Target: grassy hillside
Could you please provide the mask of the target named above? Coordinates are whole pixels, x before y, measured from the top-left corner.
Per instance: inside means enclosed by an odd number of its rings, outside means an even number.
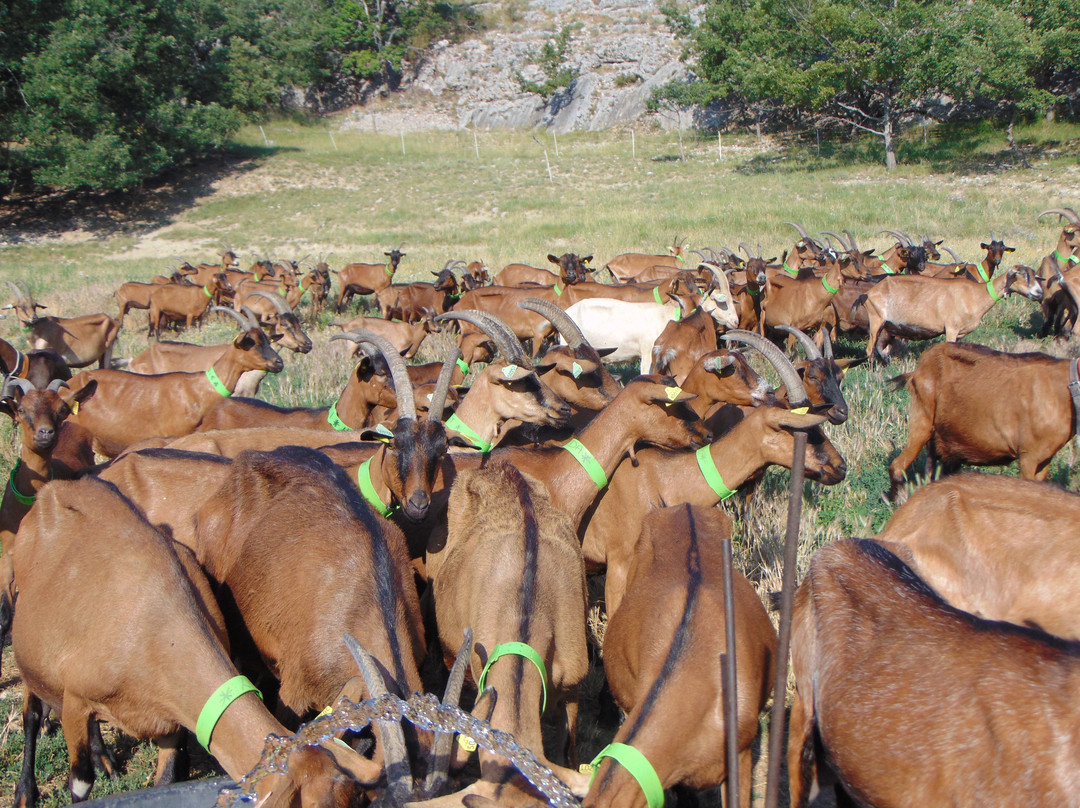
[[[110,293],[123,280],[148,278],[183,260],[209,261],[229,246],[249,264],[251,251],[283,257],[329,254],[332,268],[353,260],[376,260],[389,246],[404,243],[403,279],[427,279],[450,258],[483,259],[495,269],[512,260],[544,265],[547,252],[594,253],[597,266],[621,251],[664,250],[677,233],[695,245],[762,244],[765,256],[778,256],[796,235],[784,221],[798,221],[811,231],[851,229],[863,247],[885,248],[891,241],[877,231],[894,228],[941,238],[966,260],[976,258],[991,229],[1017,250],[1010,259],[1035,266],[1052,249],[1060,228],[1049,219],[1037,224],[1036,214],[1047,207],[1080,206],[1080,127],[1039,125],[1017,133],[1028,146],[1032,169],[1015,168],[1002,135],[987,127],[940,131],[904,144],[908,164],[891,173],[859,162],[861,146],[770,142],[725,137],[721,160],[716,139],[684,136],[687,159],[681,161],[675,135],[579,135],[538,140],[526,133],[444,133],[398,136],[363,135],[284,122],[246,131],[227,158],[190,167],[133,201],[114,198],[40,201],[34,208],[0,210],[0,278],[25,281],[53,315],[117,310]],[[846,425],[826,430],[848,461],[848,480],[830,489],[807,483],[803,523],[803,560],[820,544],[844,535],[873,533],[893,511],[879,498],[887,483],[885,468],[906,438],[906,394],[886,391],[883,379],[914,368],[918,343],[886,369],[859,366],[844,381],[852,416]],[[752,502],[732,501],[740,566],[763,590],[777,587],[788,473],[770,472]],[[264,398],[284,404],[324,404],[334,399],[351,364],[328,340],[327,313],[309,356],[287,355],[285,371],[262,386]],[[1078,345],[1033,340],[1039,317],[1032,302],[1010,297],[967,339],[1002,348],[1077,354]],[[14,712],[0,734],[0,800],[10,799],[22,746]],[[145,313],[129,315],[116,354],[130,356],[145,347]],[[1055,459],[1050,479],[1075,489],[1079,482],[1072,444]],[[54,740],[48,746],[58,762],[43,805],[63,803],[63,744]],[[6,419],[0,426],[0,470],[8,470],[15,457],[15,438]],[[5,656],[3,704],[19,703],[9,653]],[[231,331],[216,323],[184,339],[220,343]],[[0,320],[0,337],[24,347],[16,321]],[[582,757],[587,759],[607,738],[584,731]],[[150,764],[131,764],[135,775],[113,789],[144,783]],[[864,346],[844,342],[839,352],[854,356]]]

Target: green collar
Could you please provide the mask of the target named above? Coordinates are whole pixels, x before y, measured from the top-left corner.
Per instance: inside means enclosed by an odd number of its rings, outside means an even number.
[[[33,326],[25,326],[27,327],[22,327],[20,330],[24,333],[29,333],[33,331]]]
[[[561,297],[563,293],[563,291],[560,287],[558,281],[554,284],[554,290],[556,295]]]
[[[484,441],[478,433],[462,421],[455,412],[445,421],[446,427],[462,435],[476,448],[482,453],[487,453],[491,451],[494,446],[490,443]]]
[[[826,276],[822,276],[821,282],[826,291],[830,294],[835,294],[839,291],[839,287],[833,287],[826,281]]]
[[[212,299],[213,298],[213,294],[210,290],[208,286],[204,286],[203,289],[204,289],[204,293],[207,297]]]
[[[711,446],[707,445],[696,451],[697,464],[706,482],[722,501],[731,497],[736,492],[726,486],[711,454]]]
[[[352,431],[352,428],[343,422],[338,415],[336,407],[338,402],[334,402],[330,407],[328,412],[327,419],[328,423],[337,431]]]
[[[394,270],[391,267],[391,265],[389,261],[386,265],[385,269],[386,273],[388,276],[392,276],[394,274]]]
[[[892,269],[890,265],[889,265],[883,261],[881,268],[885,273],[889,275],[893,275],[897,274],[896,270]]]
[[[790,267],[785,259],[783,263],[783,270],[788,274],[793,277],[797,277],[798,273],[798,269],[793,269]]]
[[[645,756],[639,751],[630,745],[619,743],[612,743],[603,749],[592,761],[594,779],[600,762],[603,758],[612,758],[622,765],[637,781],[646,798],[648,808],[661,808],[664,804],[664,793],[662,784],[654,768]]]
[[[228,680],[217,689],[208,699],[201,711],[197,720],[196,729],[196,736],[199,743],[209,751],[209,747],[213,731],[224,712],[239,697],[249,692],[255,692],[261,700],[263,695],[244,675],[238,675]]]
[[[588,474],[598,489],[603,489],[608,483],[606,475],[601,465],[594,455],[575,437],[562,447],[572,455]]]
[[[28,496],[20,493],[15,486],[15,478],[21,466],[22,460],[18,459],[11,471],[9,478],[9,487],[17,502],[22,505],[27,506],[32,506],[36,500],[36,496],[32,495]]]
[[[470,369],[470,365],[461,358],[457,358],[456,363],[457,367],[462,371],[465,376],[468,376]]]
[[[372,458],[368,458],[359,468],[357,474],[357,478],[360,491],[365,500],[379,513],[384,517],[388,517],[397,508],[388,506],[382,502],[375,489],[371,478],[370,467]]]
[[[977,271],[983,282],[990,282],[991,278],[987,275],[981,263],[975,265]]]
[[[760,293],[760,289],[756,289],[746,286],[745,289],[746,293],[752,296],[756,296]]]
[[[655,301],[659,304],[663,304],[663,301],[661,299],[659,291],[659,286],[653,288],[653,296]]]
[[[1071,254],[1067,257],[1061,255],[1059,251],[1056,248],[1054,254],[1059,262],[1070,263],[1080,263],[1080,259],[1076,256]]]
[[[684,262],[683,256],[679,254],[675,254],[674,256],[677,260],[681,262],[681,263]]]
[[[205,372],[206,377],[214,390],[224,397],[230,397],[233,393],[223,383],[213,367],[209,367]]]
[[[993,279],[986,281],[986,287],[988,292],[995,303],[999,302],[1004,298],[1000,297],[994,288],[993,283]]]
[[[503,656],[520,656],[532,662],[540,673],[543,691],[543,699],[542,712],[546,710],[546,697],[548,678],[544,662],[536,650],[527,644],[520,642],[509,642],[496,645],[492,651],[477,681],[478,692],[483,693],[487,674],[493,663]]]

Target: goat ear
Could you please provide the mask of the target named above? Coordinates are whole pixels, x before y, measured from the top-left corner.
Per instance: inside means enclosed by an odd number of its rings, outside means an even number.
[[[35,303],[34,306],[36,308],[44,309],[48,308],[46,305]]]
[[[552,362],[550,363],[546,363],[538,364],[534,365],[534,371],[538,376],[554,368],[556,363]]]
[[[254,340],[246,331],[236,336],[234,340],[234,346],[242,350],[249,350],[254,344]]]
[[[9,416],[13,421],[17,421],[16,411],[17,403],[15,399],[11,396],[0,398],[0,412],[1,412]],[[17,391],[17,395],[22,396],[21,390]]]
[[[552,263],[558,264],[560,259],[552,254],[548,254],[547,257],[548,261]]]
[[[66,403],[70,404],[74,402],[83,402],[93,396],[96,392],[98,385],[97,379],[92,379],[81,388],[74,393]]]
[[[983,243],[980,243],[980,248],[985,250],[989,250],[990,248],[987,244]]]
[[[835,363],[840,370],[842,375],[852,368],[868,360],[865,355],[860,357],[839,359],[835,360]]]
[[[1005,252],[1015,252],[1016,248],[1014,247],[1004,247],[1003,250]]]
[[[775,414],[771,419],[777,427],[792,430],[808,430],[819,426],[827,420],[826,415],[815,413],[798,413],[781,409],[777,409]]]
[[[581,258],[581,263],[588,263],[592,261],[594,256],[591,254],[589,255]]]
[[[613,353],[618,350],[618,347],[612,347],[608,348],[596,348],[597,354],[601,357],[605,357]]]

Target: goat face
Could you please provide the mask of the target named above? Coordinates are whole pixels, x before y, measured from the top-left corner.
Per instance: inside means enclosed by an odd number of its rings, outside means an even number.
[[[567,284],[575,284],[587,280],[587,274],[590,270],[584,265],[593,259],[592,255],[581,257],[572,253],[565,253],[558,257],[551,254],[547,255],[548,261],[559,266],[560,278]]]
[[[1020,294],[1036,302],[1042,301],[1045,293],[1043,282],[1037,276],[1032,268],[1020,264],[1007,271],[1007,282],[1005,288],[1006,294],[1013,293]]]
[[[295,314],[289,312],[282,314],[275,313],[271,320],[272,336],[280,337],[280,346],[287,348],[295,352],[305,354],[312,350],[312,343],[309,336],[305,333]]]
[[[388,267],[391,274],[393,274],[397,269],[401,259],[408,254],[401,252],[399,248],[394,248],[390,251],[384,251],[384,255],[389,258]]]
[[[434,284],[434,290],[452,295],[459,293],[459,286],[456,278],[451,270],[442,270],[437,273],[433,273],[437,278]]]
[[[987,252],[987,261],[990,267],[995,268],[1000,264],[1003,259],[1005,252],[1015,252],[1015,247],[1006,247],[1002,241],[992,239],[989,244],[983,243],[979,246]]]
[[[912,245],[908,246],[901,246],[897,252],[903,262],[905,270],[909,273],[921,273],[925,270],[927,261],[927,252],[925,246],[919,246]]]
[[[667,449],[700,448],[711,441],[711,433],[699,417],[688,404],[698,396],[681,390],[671,376],[646,375],[640,376],[629,384],[625,390],[633,388],[648,415],[642,433],[644,442]]]
[[[739,406],[780,406],[770,384],[751,367],[740,352],[721,349],[704,355],[687,377],[684,386],[697,392],[700,397],[710,402],[722,402],[735,404]],[[699,401],[696,409],[701,409]]]
[[[826,418],[822,412],[797,413],[781,408],[769,408],[763,415],[772,430],[766,438],[777,457],[790,458],[794,447],[794,431],[804,431],[808,434],[805,459],[805,471],[807,476],[826,485],[834,485],[846,478],[846,461],[820,428]]]
[[[93,380],[72,395],[70,402],[63,399],[56,390],[49,389],[41,390],[35,389],[25,392],[19,387],[11,388],[11,395],[0,399],[0,411],[6,412],[21,428],[23,446],[38,454],[46,454],[52,451],[56,444],[62,423],[71,412],[71,405],[89,398],[96,391],[97,381]]]
[[[538,374],[550,371],[551,365],[540,365],[535,371],[517,365],[497,363],[489,366],[492,370],[488,371],[497,384],[505,388],[506,395],[498,395],[495,400],[495,411],[501,419],[515,419],[530,424],[559,426],[565,424],[571,413],[570,406],[543,381]]]
[[[814,405],[825,407],[829,422],[837,425],[846,422],[848,415],[848,406],[840,388],[841,369],[834,361],[827,359],[812,360],[797,363],[796,369],[805,386],[809,401]]]
[[[391,454],[394,460],[387,469],[392,471],[388,479],[389,487],[402,506],[403,512],[411,521],[420,522],[426,517],[431,501],[431,493],[438,468],[446,452],[446,438],[445,429],[440,421],[428,419],[399,418],[394,427]]]
[[[595,353],[594,349],[583,345],[575,349],[563,345],[551,347],[543,356],[540,364],[551,366],[551,370],[542,374],[541,378],[558,396],[574,407],[595,412],[602,409],[615,397],[605,390],[601,364],[598,356],[590,358],[589,353]]]
[[[245,370],[263,370],[274,373],[280,372],[283,368],[283,361],[279,354],[275,351],[271,344],[272,338],[268,337],[260,328],[252,328],[238,335],[234,340],[233,345],[244,352],[244,360],[242,364]]]

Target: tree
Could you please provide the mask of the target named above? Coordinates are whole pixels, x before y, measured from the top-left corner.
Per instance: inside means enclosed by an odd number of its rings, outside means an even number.
[[[694,72],[704,86],[698,91],[703,98],[740,97],[748,101],[777,100],[881,137],[889,169],[896,167],[896,140],[903,117],[915,113],[928,114],[933,97],[945,95],[958,99],[981,97],[1008,102],[1016,111],[1045,107],[1050,97],[1035,84],[1041,55],[1040,36],[1030,15],[1011,0],[971,0],[960,5],[944,0],[710,0],[699,26],[671,11],[668,18],[690,34]]]

